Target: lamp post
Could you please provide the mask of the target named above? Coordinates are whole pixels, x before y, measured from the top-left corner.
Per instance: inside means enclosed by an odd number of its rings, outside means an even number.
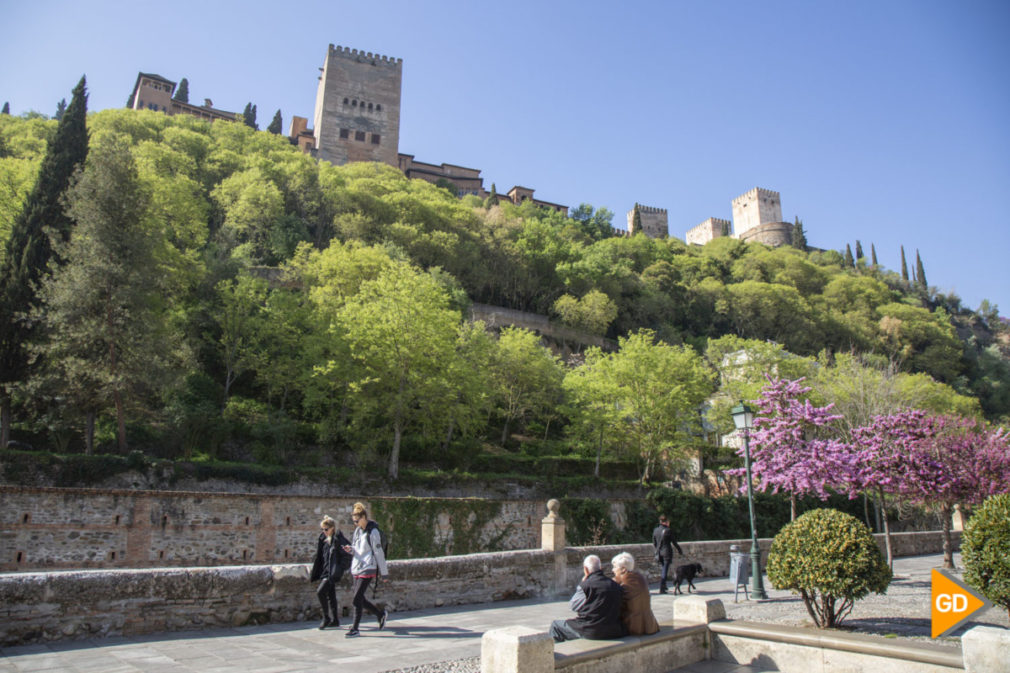
[[[760,551],[757,538],[752,487],[751,469],[749,445],[749,431],[753,426],[754,410],[747,405],[741,402],[730,411],[737,429],[742,431],[744,443],[747,491],[752,539],[750,552],[751,560],[751,576],[752,580],[751,595],[756,601],[768,598],[763,586],[760,562]]]

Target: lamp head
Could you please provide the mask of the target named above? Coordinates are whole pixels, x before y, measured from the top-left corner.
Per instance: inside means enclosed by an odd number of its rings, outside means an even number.
[[[753,426],[754,410],[746,404],[742,402],[731,409],[730,413],[733,418],[736,429],[741,430],[750,430]]]

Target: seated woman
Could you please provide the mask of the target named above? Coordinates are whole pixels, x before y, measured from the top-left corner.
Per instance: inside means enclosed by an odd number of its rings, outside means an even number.
[[[621,619],[626,635],[649,635],[659,631],[659,625],[651,609],[651,601],[649,588],[646,578],[640,573],[634,570],[635,562],[633,556],[626,552],[622,552],[613,558],[611,562],[613,569],[615,580],[622,588]]]

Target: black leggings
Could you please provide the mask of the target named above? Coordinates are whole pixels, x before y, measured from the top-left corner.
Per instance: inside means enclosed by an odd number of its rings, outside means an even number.
[[[331,620],[335,622],[339,621],[338,607],[335,587],[335,583],[328,577],[324,577],[317,588],[317,596],[321,605],[323,617]]]
[[[354,576],[353,590],[354,622],[352,628],[357,629],[361,620],[363,609],[366,609],[378,618],[382,613],[375,605],[368,601],[365,595],[368,587],[373,579],[372,577],[366,577]]]

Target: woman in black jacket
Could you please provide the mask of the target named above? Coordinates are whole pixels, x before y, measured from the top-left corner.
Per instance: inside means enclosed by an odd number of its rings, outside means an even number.
[[[341,578],[345,570],[350,564],[350,555],[343,550],[343,546],[350,543],[346,537],[336,528],[334,520],[328,516],[324,516],[320,526],[322,531],[318,539],[317,549],[309,580],[313,582],[320,580],[317,590],[317,595],[321,605],[323,618],[318,628],[324,629],[330,626],[339,626],[339,617],[336,594],[336,584]]]

